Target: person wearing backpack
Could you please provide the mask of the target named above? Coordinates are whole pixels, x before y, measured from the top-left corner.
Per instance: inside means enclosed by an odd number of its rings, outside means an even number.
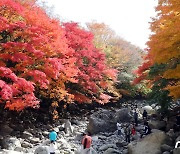
[[[55,141],[57,140],[57,134],[55,130],[52,130],[49,134],[49,138],[51,143],[50,144],[50,145],[48,149],[49,149],[49,153],[51,154],[55,154],[56,148],[57,150],[57,145]]]
[[[83,136],[82,143],[84,149],[90,148],[92,143],[92,138],[90,133],[88,132],[86,135],[84,132]]]

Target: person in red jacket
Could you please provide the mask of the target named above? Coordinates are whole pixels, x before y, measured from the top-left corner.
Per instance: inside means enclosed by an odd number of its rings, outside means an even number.
[[[83,133],[83,135],[82,144],[84,149],[90,148],[92,143],[92,138],[90,133],[88,131],[87,135],[86,133]]]
[[[137,134],[136,133],[135,125],[133,123],[131,130],[131,134],[133,135]]]

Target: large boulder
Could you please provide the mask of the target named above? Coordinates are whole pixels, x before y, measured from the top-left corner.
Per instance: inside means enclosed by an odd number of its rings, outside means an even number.
[[[138,141],[134,141],[129,144],[128,147],[129,154],[157,154],[161,153],[161,145],[165,143],[167,138],[166,134],[164,132],[160,131],[155,131],[155,132],[150,134],[142,139],[143,140]]]
[[[4,151],[0,152],[0,154],[23,154],[23,152],[21,152],[10,150],[2,150]],[[30,153],[29,152],[29,154],[30,154]]]
[[[173,154],[180,154],[180,148],[176,148],[174,149],[173,150]]]
[[[158,129],[163,130],[166,126],[166,122],[165,121],[151,120],[150,119],[149,124],[150,128],[153,129]]]
[[[108,148],[103,154],[118,154],[121,153],[117,150],[112,148]]]
[[[87,153],[93,154],[97,154],[97,153],[92,147],[89,149],[82,149],[80,146],[79,149],[76,150],[74,154],[89,154]]]
[[[34,136],[30,133],[31,132],[25,131],[23,132],[21,137],[25,139],[32,137]]]
[[[34,153],[35,154],[49,154],[48,146],[41,146],[37,147]]]
[[[13,131],[13,129],[7,124],[3,124],[5,125],[0,125],[0,135],[4,136],[7,135],[11,134]]]
[[[105,151],[109,148],[116,148],[118,147],[114,144],[104,144],[106,145],[102,145],[99,149],[101,151]]]
[[[127,108],[123,108],[119,110],[115,112],[116,111],[103,110],[96,112],[93,114],[91,116],[89,120],[89,125],[88,123],[87,129],[90,133],[95,134],[101,132],[113,132],[117,129],[116,124],[117,122],[121,123],[124,122],[128,122],[132,121],[132,115],[130,114],[130,110]]]
[[[130,122],[134,119],[132,119],[133,117],[131,113],[130,114],[130,109],[126,108],[121,108],[123,109],[119,109],[115,114],[115,117],[116,121],[120,123],[123,122]]]
[[[161,151],[164,152],[168,151],[169,152],[174,149],[173,148],[173,147],[170,146],[166,144],[162,144],[164,145],[161,145]]]
[[[91,116],[89,120],[89,125],[88,123],[87,129],[91,134],[95,134],[100,132],[104,132],[115,131],[116,129],[116,120],[114,116],[114,113],[110,111],[106,110],[102,110],[98,112],[96,112],[93,114]]]
[[[142,107],[142,113],[145,109],[149,115],[154,114],[155,114],[155,110],[150,106],[149,105]]]
[[[2,148],[10,150],[13,150],[18,147],[21,147],[21,143],[20,142],[17,138],[13,137],[8,137],[4,139],[3,139],[1,144]]]

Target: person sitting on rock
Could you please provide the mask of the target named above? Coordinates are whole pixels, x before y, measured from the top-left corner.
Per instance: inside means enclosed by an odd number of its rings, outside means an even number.
[[[141,137],[142,139],[143,135],[147,135],[151,133],[151,129],[147,121],[145,122],[144,123],[144,133],[142,133],[140,137]]]
[[[86,135],[86,133],[83,133],[83,137],[82,141],[83,149],[89,149],[91,147],[92,141],[91,133],[89,131]]]
[[[147,111],[145,109],[143,112],[143,120],[147,120]]]

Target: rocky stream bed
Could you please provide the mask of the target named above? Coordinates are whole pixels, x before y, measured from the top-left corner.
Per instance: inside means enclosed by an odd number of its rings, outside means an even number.
[[[79,116],[70,116],[69,119],[71,123],[73,129],[73,133],[67,132],[65,134],[64,128],[64,124],[68,119],[61,119],[54,123],[46,123],[46,121],[36,123],[35,119],[28,123],[28,116],[26,121],[11,122],[11,120],[3,121],[1,118],[0,123],[0,154],[35,154],[47,154],[44,149],[44,148],[48,146],[49,144],[48,136],[51,129],[55,129],[58,133],[57,146],[56,154],[75,154],[77,150],[81,145],[82,133],[88,130],[88,131],[92,133],[92,137],[93,141],[92,146],[95,151],[99,154],[172,154],[180,154],[180,148],[174,148],[175,143],[180,140],[180,132],[174,132],[172,128],[175,121],[174,117],[167,120],[160,117],[156,112],[155,106],[148,106],[145,102],[141,101],[137,102],[128,102],[123,104],[121,108],[116,108],[112,107],[108,109],[99,108],[98,110],[91,110],[90,114]],[[139,123],[136,129],[137,133],[132,137],[130,143],[125,142],[124,136],[117,135],[116,124],[118,122],[124,126],[133,122],[133,111],[136,104],[138,108]],[[152,129],[152,133],[149,135],[141,139],[140,134],[142,133],[143,127],[142,112],[144,108],[148,111],[149,119],[149,124]],[[43,119],[45,119],[45,113]]]

